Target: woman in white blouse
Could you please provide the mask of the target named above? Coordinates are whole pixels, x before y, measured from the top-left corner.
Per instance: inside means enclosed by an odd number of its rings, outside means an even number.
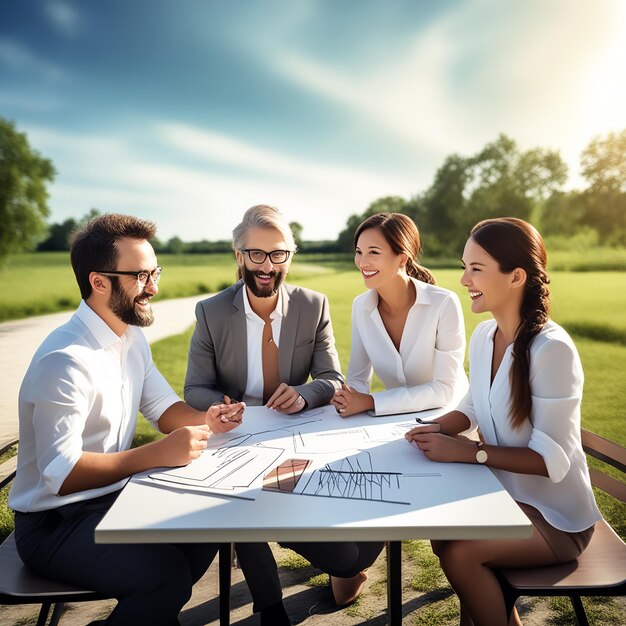
[[[434,285],[435,281],[431,273],[417,263],[421,248],[420,236],[414,221],[401,213],[378,213],[365,220],[357,229],[355,235],[355,263],[360,271],[368,291],[354,299],[352,314],[352,341],[347,383],[336,392],[332,402],[343,417],[366,411],[379,415],[419,411],[456,404],[463,396],[467,388],[467,379],[463,366],[465,347],[465,331],[459,299],[453,292]],[[385,391],[371,392],[370,386],[373,370],[385,386]]]
[[[574,560],[585,549],[601,516],[594,499],[580,439],[580,407],[584,375],[577,351],[566,331],[548,318],[549,298],[546,253],[541,236],[533,226],[514,217],[482,221],[474,227],[464,249],[462,284],[467,288],[474,313],[490,312],[494,319],[479,324],[470,341],[470,391],[456,410],[434,420],[432,424],[414,428],[407,435],[432,461],[482,463],[490,467],[533,523],[532,538],[519,540],[433,541],[433,548],[461,603],[461,624],[497,626],[522,624],[515,610],[507,617],[504,599],[493,569],[504,567],[532,567]],[[479,443],[458,435],[476,426],[480,432]]]

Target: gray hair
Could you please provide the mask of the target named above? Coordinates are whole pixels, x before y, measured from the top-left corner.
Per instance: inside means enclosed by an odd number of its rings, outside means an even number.
[[[254,228],[267,229],[273,229],[279,231],[283,236],[287,245],[290,250],[295,250],[295,242],[291,228],[285,217],[274,207],[262,204],[253,206],[246,211],[241,222],[237,225],[233,231],[233,236],[232,247],[235,252],[245,247],[245,238],[249,231]]]

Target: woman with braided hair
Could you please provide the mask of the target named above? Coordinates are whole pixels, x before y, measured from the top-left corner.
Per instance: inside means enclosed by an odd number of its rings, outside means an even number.
[[[484,220],[474,227],[464,249],[461,284],[468,289],[473,313],[490,312],[494,319],[480,323],[469,341],[470,391],[457,409],[411,431],[405,436],[433,461],[488,464],[533,524],[533,535],[528,539],[432,541],[433,549],[461,602],[461,625],[498,626],[521,624],[515,608],[508,617],[503,595],[493,570],[498,568],[543,566],[574,560],[586,548],[601,515],[595,503],[580,437],[580,408],[584,376],[577,350],[565,330],[549,319],[549,296],[545,246],[536,228],[516,217]],[[477,426],[481,440],[476,442],[459,435]]]
[[[463,366],[465,347],[465,332],[460,301],[452,291],[436,286],[433,275],[418,263],[421,247],[420,235],[415,223],[406,215],[399,213],[378,213],[368,218],[357,228],[354,239],[356,265],[368,290],[354,300],[352,312],[352,345],[346,385],[336,391],[332,402],[341,416],[345,417],[365,411],[378,415],[418,411],[456,405],[467,391],[467,379]],[[382,391],[371,392],[370,383],[374,370],[386,388]]]

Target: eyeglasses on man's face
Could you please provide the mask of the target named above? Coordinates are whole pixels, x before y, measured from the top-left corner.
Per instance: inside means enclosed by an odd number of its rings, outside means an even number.
[[[295,251],[285,250],[275,250],[268,252],[257,249],[240,249],[240,253],[247,253],[251,262],[259,265],[264,263],[267,257],[269,257],[272,264],[282,264],[286,262]]]
[[[133,271],[102,271],[94,270],[96,273],[108,276],[116,276],[120,275],[125,276],[131,276],[135,277],[139,288],[144,288],[150,279],[151,277],[154,284],[158,284],[160,279],[163,268],[159,265],[151,271],[147,270]]]

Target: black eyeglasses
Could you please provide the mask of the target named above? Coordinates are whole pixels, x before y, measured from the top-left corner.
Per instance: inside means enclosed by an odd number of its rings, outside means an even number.
[[[288,250],[274,250],[270,252],[266,252],[258,249],[240,249],[240,252],[247,253],[250,261],[255,264],[263,264],[268,256],[273,264],[281,264],[286,263],[292,253],[295,253],[295,249],[293,252]]]
[[[158,284],[160,279],[163,268],[161,266],[157,266],[154,270],[150,271],[146,270],[136,271],[102,271],[94,270],[96,273],[104,275],[121,275],[134,276],[136,279],[139,287],[142,288],[146,286],[151,277],[154,284]]]

